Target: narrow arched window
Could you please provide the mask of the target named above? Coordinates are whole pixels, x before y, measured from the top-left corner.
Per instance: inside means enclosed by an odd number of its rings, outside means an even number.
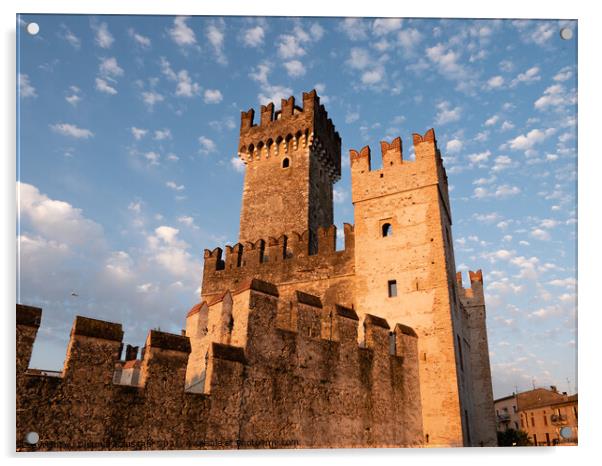
[[[289,158],[284,158],[282,162],[282,168],[288,168],[290,164],[290,162]]]
[[[384,223],[382,226],[382,237],[386,237],[391,236],[393,232],[392,225],[389,223]]]

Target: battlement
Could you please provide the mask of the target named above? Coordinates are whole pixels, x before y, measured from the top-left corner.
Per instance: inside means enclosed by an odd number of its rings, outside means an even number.
[[[323,447],[408,446],[422,443],[421,423],[407,425],[407,411],[420,412],[417,385],[417,336],[398,324],[392,332],[384,319],[373,317],[364,320],[366,340],[363,348],[357,344],[358,320],[355,310],[340,306],[324,306],[319,297],[299,292],[291,306],[281,304],[276,286],[254,278],[210,304],[203,303],[187,315],[185,336],[151,330],[147,336],[141,361],[129,361],[132,368],[138,364],[139,379],[136,385],[121,385],[114,382],[115,369],[122,350],[122,325],[78,316],[73,325],[64,368],[59,378],[27,370],[34,339],[21,338],[36,329],[36,320],[27,317],[28,309],[17,306],[17,369],[17,419],[17,449],[22,450],[71,450],[158,449],[211,448],[237,448],[237,442],[269,439],[273,443],[293,439],[292,447]],[[201,393],[185,390],[186,373],[196,369],[203,375]],[[22,441],[29,431],[39,432],[40,441],[35,447]],[[216,446],[211,440],[222,441]]]
[[[317,234],[317,252],[310,254],[310,231],[281,235],[277,238],[272,237],[242,244],[228,245],[224,249],[218,248],[204,251],[203,299],[213,299],[229,289],[237,289],[243,283],[253,278],[258,278],[280,284],[324,280],[324,287],[333,287],[332,278],[339,276],[351,277],[354,270],[354,249],[355,241],[353,224],[344,224],[344,249],[336,250],[337,227],[333,225],[329,227],[319,227]]]
[[[370,146],[365,146],[359,151],[351,149],[349,154],[351,170],[352,190],[352,202],[356,202],[377,197],[388,194],[393,194],[408,190],[434,185],[439,185],[441,194],[449,211],[449,202],[447,190],[447,177],[435,136],[434,130],[430,129],[423,135],[413,133],[413,140],[415,155],[415,161],[404,160],[402,141],[399,136],[390,142],[384,141],[380,142],[382,161],[382,168],[377,170],[372,169],[372,158]]]
[[[294,96],[281,100],[281,109],[275,112],[273,103],[261,106],[259,125],[254,124],[255,111],[251,109],[241,112],[241,119],[239,149],[239,156],[246,164],[266,158],[275,157],[280,157],[302,148],[309,148],[310,152],[315,154],[326,170],[333,182],[339,179],[341,174],[340,156],[341,152],[341,139],[319,98],[316,91],[303,92],[303,107],[296,106]]]
[[[478,305],[484,305],[483,277],[481,268],[475,272],[469,270],[470,288],[464,288],[463,285],[462,272],[456,272],[456,279],[458,287],[458,291],[461,302],[466,307]]]

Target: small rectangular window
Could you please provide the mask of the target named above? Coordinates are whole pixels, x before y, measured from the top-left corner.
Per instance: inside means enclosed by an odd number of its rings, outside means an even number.
[[[396,297],[397,295],[397,287],[396,280],[389,280],[388,283],[388,296],[391,297]]]

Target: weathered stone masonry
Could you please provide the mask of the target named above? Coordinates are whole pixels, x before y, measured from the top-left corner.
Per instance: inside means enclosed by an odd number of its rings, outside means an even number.
[[[40,320],[41,309],[17,306],[17,448],[21,450],[180,449],[274,447],[278,448],[400,446],[420,445],[422,438],[420,404],[416,384],[417,363],[416,334],[408,327],[397,325],[391,334],[387,321],[372,316],[364,321],[366,339],[364,348],[357,345],[358,318],[353,310],[339,306],[323,308],[318,297],[299,293],[289,315],[281,319],[288,325],[278,326],[279,299],[277,287],[255,279],[227,297],[232,307],[228,310],[216,303],[209,309],[218,324],[226,311],[235,316],[234,326],[229,329],[214,325],[205,335],[209,339],[203,393],[185,391],[186,366],[191,348],[188,337],[151,331],[147,337],[138,387],[112,383],[114,367],[121,353],[122,325],[79,317],[74,322],[64,367],[60,377],[33,375],[26,370]],[[22,441],[30,430],[40,434],[40,443],[35,448]]]
[[[344,224],[344,249],[336,250],[332,189],[341,172],[341,139],[315,91],[303,94],[303,108],[295,105],[294,97],[282,100],[281,110],[275,112],[273,103],[262,107],[259,124],[254,124],[254,110],[242,112],[238,154],[246,165],[238,244],[205,251],[201,299],[187,314],[185,337],[151,331],[138,360],[138,348],[128,346],[125,360],[121,360],[121,326],[79,317],[74,323],[65,366],[59,377],[51,377],[26,369],[42,311],[27,307],[17,308],[17,399],[18,449],[32,448],[22,442],[26,431],[38,431],[41,437],[40,449],[140,449],[183,448],[459,446],[496,445],[496,439],[482,272],[470,272],[471,288],[463,289],[460,273],[456,274],[451,226],[452,218],[446,174],[433,129],[413,136],[416,159],[403,161],[402,139],[381,143],[383,169],[372,170],[370,147],[349,152],[355,224]]]

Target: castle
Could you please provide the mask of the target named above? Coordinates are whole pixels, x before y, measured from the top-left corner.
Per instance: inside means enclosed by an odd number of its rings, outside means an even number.
[[[337,230],[333,223],[333,185],[341,176],[341,139],[315,91],[304,93],[301,107],[290,96],[276,112],[272,103],[262,106],[258,125],[252,109],[241,114],[239,156],[246,164],[238,244],[205,251],[201,301],[188,312],[182,336],[151,330],[138,361],[138,349],[128,345],[124,361],[121,325],[82,317],[75,318],[63,371],[57,377],[27,369],[42,309],[17,305],[17,448],[22,450],[47,449],[275,448],[496,446],[496,434],[481,270],[470,273],[470,287],[465,289],[455,268],[447,178],[433,129],[413,136],[415,160],[403,160],[401,138],[381,143],[382,169],[371,169],[371,148],[349,151],[355,224],[344,224],[344,250],[336,249]],[[36,446],[22,440],[33,430],[41,435]]]

